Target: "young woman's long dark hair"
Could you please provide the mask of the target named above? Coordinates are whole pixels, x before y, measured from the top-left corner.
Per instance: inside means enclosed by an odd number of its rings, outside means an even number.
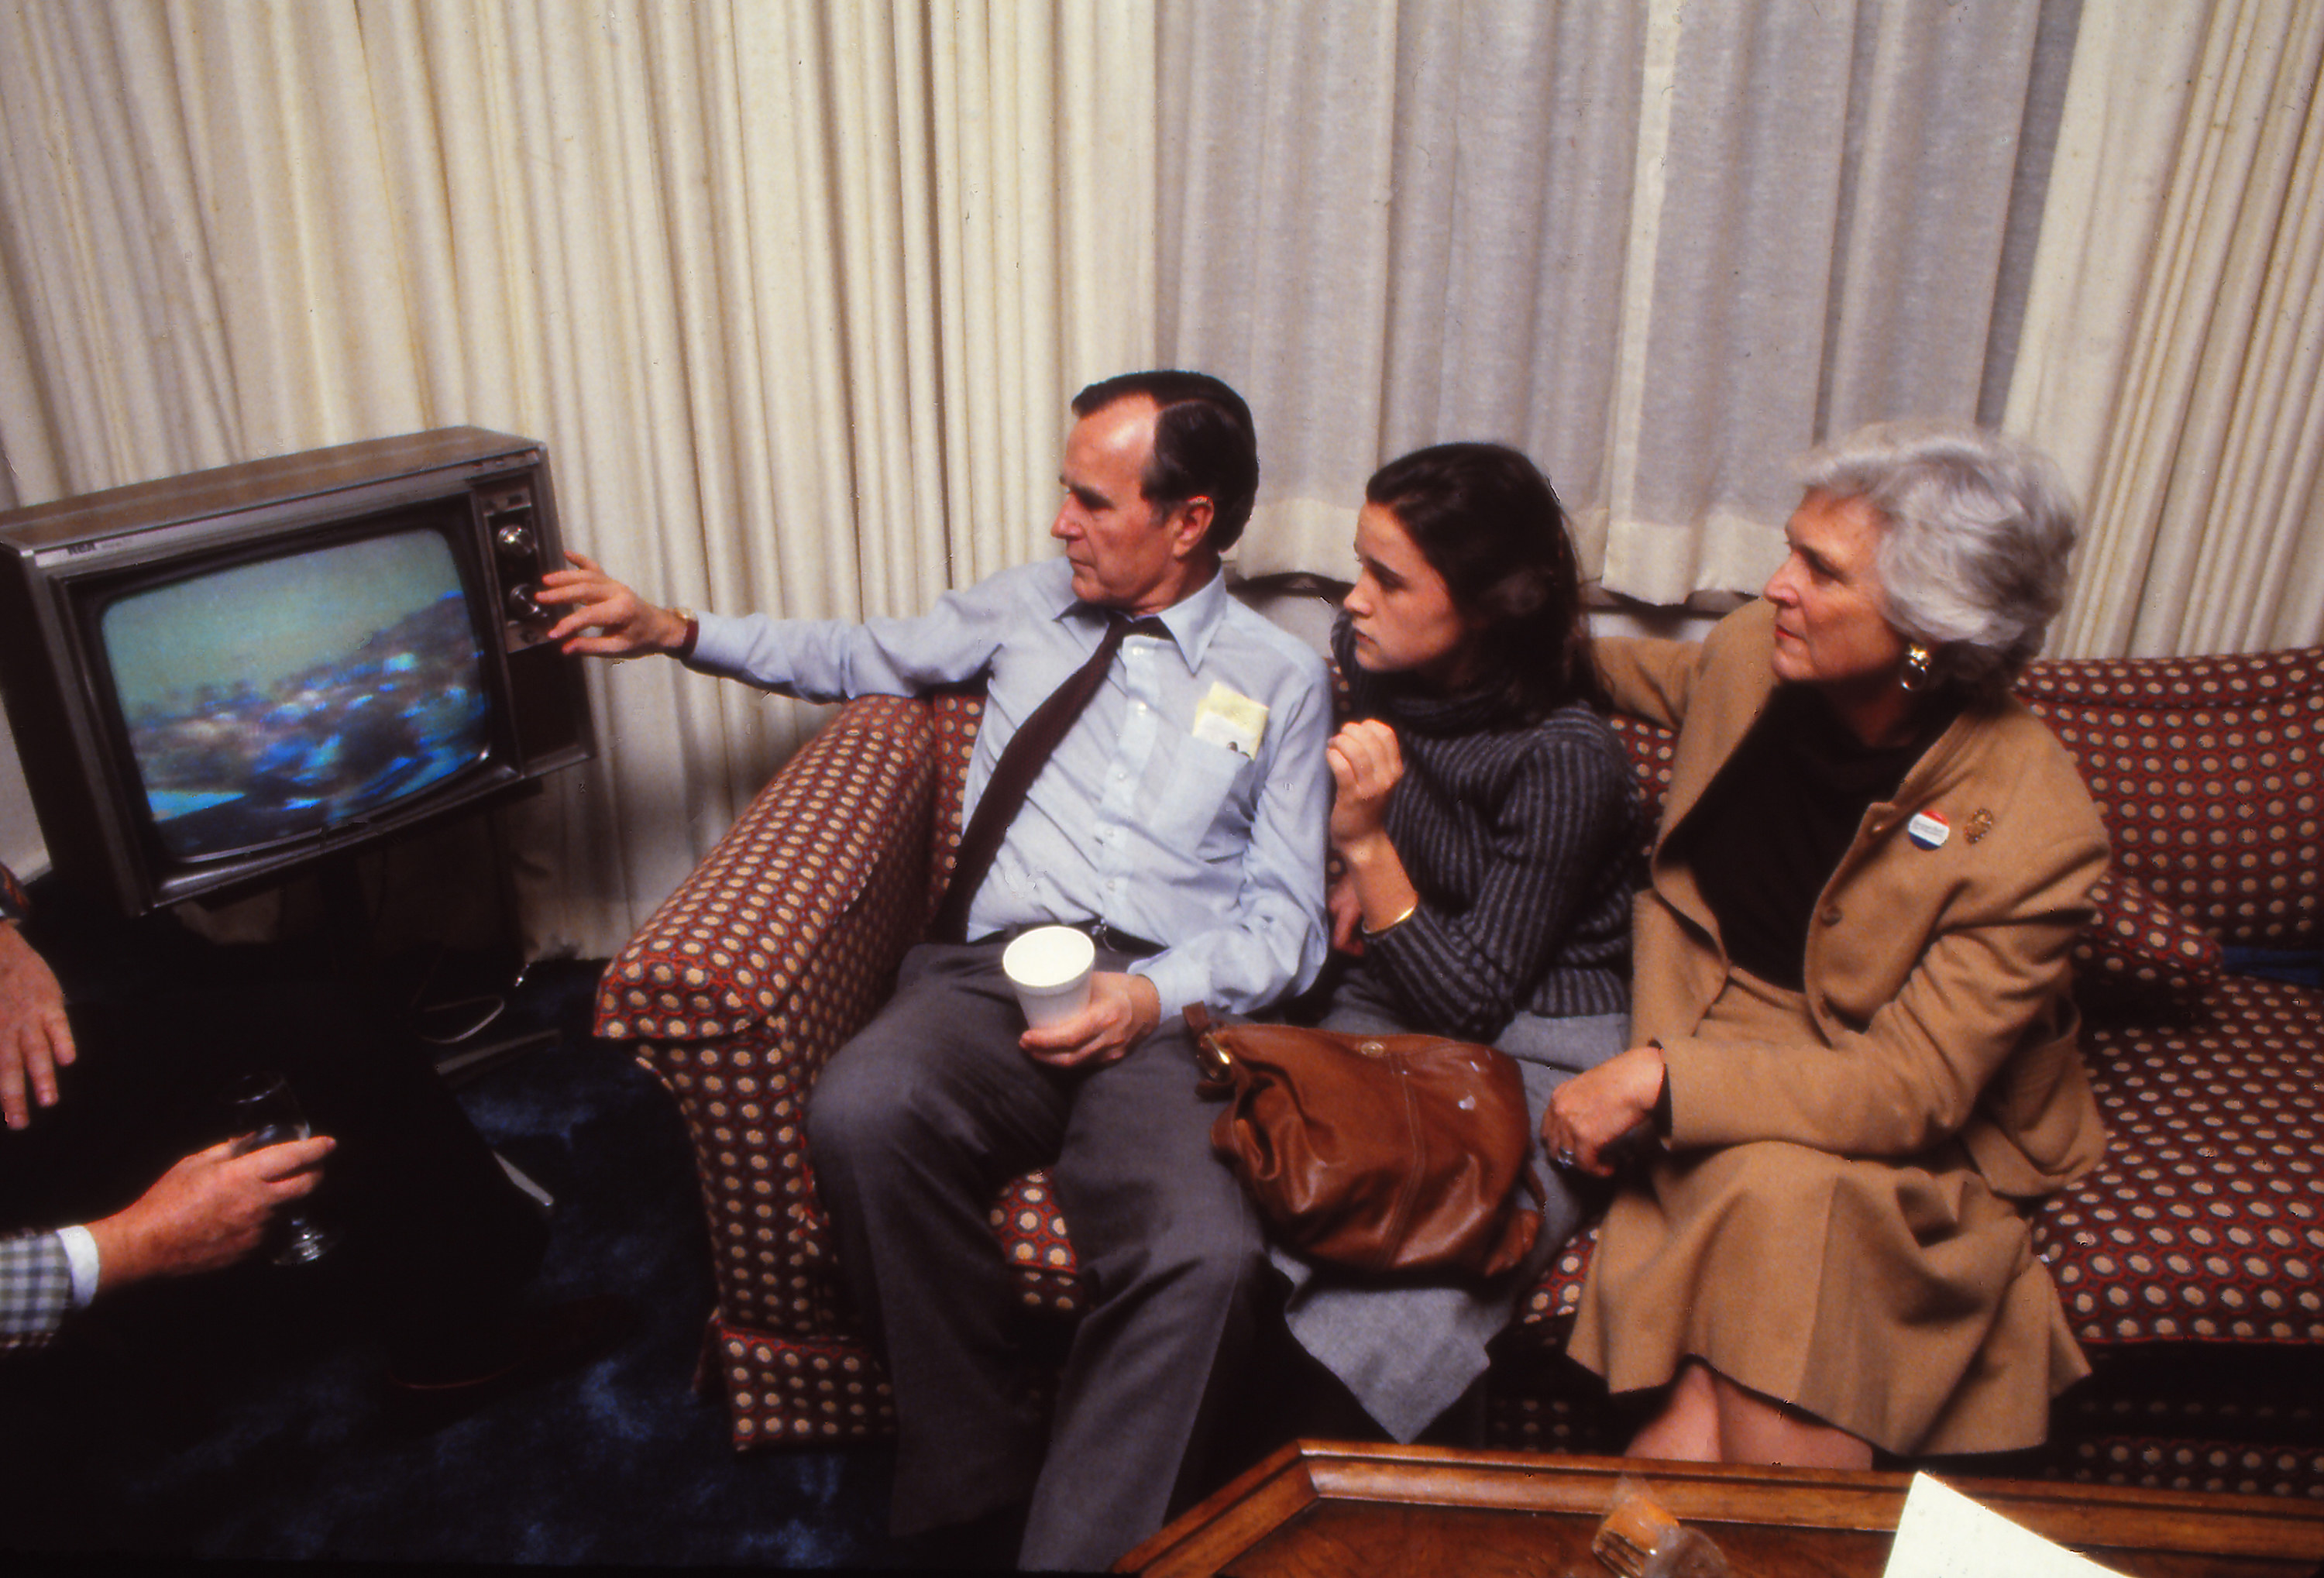
[[[1455,607],[1477,627],[1480,687],[1498,691],[1508,711],[1519,719],[1536,720],[1576,699],[1604,708],[1605,699],[1592,663],[1580,596],[1580,572],[1566,514],[1547,478],[1526,456],[1504,445],[1458,441],[1425,448],[1390,462],[1369,479],[1367,500],[1391,512],[1428,563],[1443,577]]]

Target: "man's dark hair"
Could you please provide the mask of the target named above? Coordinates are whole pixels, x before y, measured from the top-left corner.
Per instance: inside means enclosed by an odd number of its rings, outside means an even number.
[[[1240,539],[1250,513],[1259,477],[1254,424],[1246,402],[1228,384],[1208,374],[1180,369],[1125,374],[1090,384],[1074,396],[1071,408],[1076,418],[1085,418],[1125,399],[1144,395],[1158,407],[1151,454],[1139,481],[1147,503],[1167,510],[1202,497],[1211,501],[1213,513],[1206,541],[1214,552],[1222,552]]]

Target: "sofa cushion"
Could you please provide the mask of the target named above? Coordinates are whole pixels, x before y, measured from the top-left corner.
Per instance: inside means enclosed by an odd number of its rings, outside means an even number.
[[[1047,1173],[1045,1168],[1017,1178],[1005,1186],[989,1211],[989,1223],[1018,1282],[1019,1299],[1027,1310],[1069,1318],[1083,1314],[1084,1303],[1074,1251],[1066,1236],[1066,1224],[1056,1205]]]
[[[930,715],[934,732],[936,798],[930,835],[928,903],[931,915],[939,905],[956,863],[958,842],[963,829],[965,782],[984,708],[983,692],[976,689],[939,690],[931,698]]]
[[[2313,946],[2324,934],[2324,872],[2319,872],[2320,756],[2324,756],[2324,648],[2238,656],[2164,660],[2075,660],[2036,662],[2021,680],[2017,690],[2077,757],[2112,839],[2115,869],[2142,881],[2153,895],[2231,945],[2282,948]]]
[[[2044,1205],[2036,1217],[2035,1246],[2050,1265],[2075,1332],[2089,1345],[2172,1342],[2304,1344],[2324,1342],[2324,1101],[2315,1084],[2315,1037],[2324,1016],[2324,995],[2289,984],[2222,974],[2205,993],[2198,1010],[2185,1017],[2090,1025],[2084,1051],[2111,1143],[2098,1169]]]
[[[2097,914],[2073,948],[2076,999],[2088,1010],[2136,1010],[2158,1001],[2183,1000],[2200,993],[2222,971],[2223,951],[2218,940],[2194,927],[2177,910],[2156,900],[2135,877],[2110,872],[2092,891]]]

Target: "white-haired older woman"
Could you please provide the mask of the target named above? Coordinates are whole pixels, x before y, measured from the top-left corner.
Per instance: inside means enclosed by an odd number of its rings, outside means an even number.
[[[1611,1171],[1601,1150],[1635,1124],[1654,1122],[1667,1149],[1623,1183],[1604,1225],[1569,1351],[1618,1393],[1648,1394],[1651,1413],[1630,1453],[1662,1458],[1863,1467],[1877,1447],[1900,1455],[1997,1451],[2039,1443],[2052,1395],[2087,1371],[2045,1270],[2030,1250],[2025,1204],[2083,1174],[2106,1145],[2077,1047],[2068,956],[2107,858],[2103,829],[2072,761],[2045,727],[2006,693],[2061,603],[2075,515],[2052,466],[2039,455],[1981,432],[1869,429],[1810,457],[1784,561],[1757,601],[1728,617],[1702,643],[1601,640],[1597,659],[1617,704],[1678,729],[1673,778],[1634,931],[1633,1047],[1560,1089],[1545,1130],[1585,1170]]]

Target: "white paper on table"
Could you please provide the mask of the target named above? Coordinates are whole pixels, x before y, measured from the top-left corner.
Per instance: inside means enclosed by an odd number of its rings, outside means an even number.
[[[1883,1578],[1987,1578],[2006,1573],[2012,1578],[2123,1578],[2120,1574],[2034,1533],[1923,1472],[1914,1474]]]

